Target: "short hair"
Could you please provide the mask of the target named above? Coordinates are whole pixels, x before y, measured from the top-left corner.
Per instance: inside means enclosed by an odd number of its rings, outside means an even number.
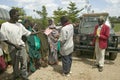
[[[17,11],[18,13],[18,10],[16,9],[11,9],[9,12],[10,17],[11,17],[16,14]]]
[[[62,25],[69,21],[67,16],[62,16],[60,19]]]

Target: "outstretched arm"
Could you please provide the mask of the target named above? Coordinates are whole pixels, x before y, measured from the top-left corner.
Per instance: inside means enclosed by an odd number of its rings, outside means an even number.
[[[31,32],[31,35],[37,34],[43,31],[38,31],[36,32]]]

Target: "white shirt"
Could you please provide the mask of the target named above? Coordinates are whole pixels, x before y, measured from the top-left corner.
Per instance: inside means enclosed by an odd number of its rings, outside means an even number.
[[[6,39],[7,40],[8,40],[12,43],[14,44],[21,45],[25,46],[25,44],[22,39],[22,36],[25,35],[27,36],[31,34],[31,32],[26,29],[25,28],[21,23],[15,23],[17,24],[6,22],[2,24],[1,27],[1,32],[4,36]]]
[[[74,45],[73,41],[73,37],[74,31],[73,26],[74,25],[70,24],[65,26],[61,29],[59,40],[62,42],[66,41],[65,42],[62,46],[61,49],[61,55],[68,55],[73,52]]]

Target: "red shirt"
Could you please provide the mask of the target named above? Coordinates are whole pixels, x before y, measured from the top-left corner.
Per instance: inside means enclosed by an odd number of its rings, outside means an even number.
[[[110,30],[108,26],[104,24],[103,24],[101,28],[99,39],[99,47],[103,49],[106,49],[107,47],[107,43],[109,36]],[[96,35],[96,33],[99,25],[96,25],[94,31],[93,35],[94,34],[95,37]],[[92,41],[94,41],[95,44],[96,38]]]

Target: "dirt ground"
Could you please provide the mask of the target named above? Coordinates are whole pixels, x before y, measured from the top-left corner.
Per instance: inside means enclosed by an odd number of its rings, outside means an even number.
[[[105,64],[103,72],[99,72],[97,68],[93,68],[93,61],[95,61],[90,53],[86,53],[79,55],[79,57],[73,57],[72,68],[72,70],[71,68],[72,74],[68,77],[66,77],[61,75],[62,71],[62,65],[60,60],[59,65],[51,66],[49,65],[48,67],[44,68],[42,68],[42,67],[35,72],[30,75],[29,78],[31,80],[120,80],[120,53],[118,53],[118,55],[115,61],[111,61],[107,59],[105,60]],[[12,68],[8,68],[4,73],[0,75],[0,80],[9,80],[9,76],[10,76],[12,72]]]

